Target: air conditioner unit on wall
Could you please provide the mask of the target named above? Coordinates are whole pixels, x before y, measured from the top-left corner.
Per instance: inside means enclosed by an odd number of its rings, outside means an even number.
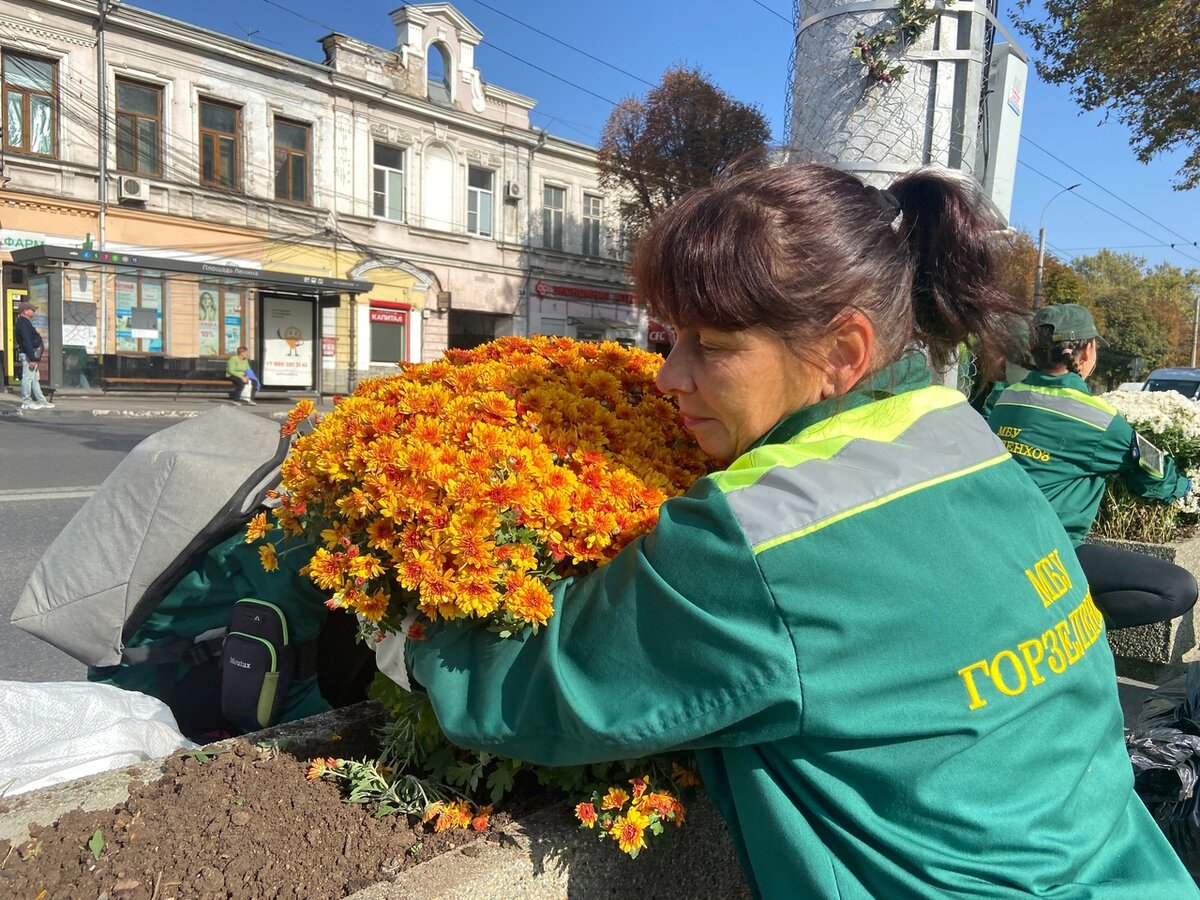
[[[520,183],[515,181],[507,181],[505,187],[505,200],[518,200],[522,198],[523,194],[523,189]]]
[[[149,194],[149,185],[145,179],[132,176],[120,176],[118,180],[118,193],[120,202],[144,202],[148,200]]]

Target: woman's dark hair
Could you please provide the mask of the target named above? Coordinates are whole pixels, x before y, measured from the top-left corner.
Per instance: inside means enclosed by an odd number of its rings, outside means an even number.
[[[876,330],[876,369],[891,364],[915,344],[925,345],[935,365],[945,365],[957,345],[972,335],[983,352],[1004,354],[1008,320],[1017,309],[994,284],[990,232],[993,226],[976,192],[947,176],[923,169],[897,179],[886,192],[869,187],[853,175],[829,167],[805,164],[756,169],[686,194],[652,224],[637,246],[632,266],[637,289],[654,315],[678,325],[705,325],[726,331],[761,326],[800,344],[824,334],[852,309],[870,318]]]
[[[1030,349],[1030,355],[1033,367],[1041,371],[1056,369],[1061,366],[1077,375],[1081,375],[1078,366],[1078,357],[1095,338],[1070,340],[1053,342],[1054,325],[1048,324],[1037,326]]]

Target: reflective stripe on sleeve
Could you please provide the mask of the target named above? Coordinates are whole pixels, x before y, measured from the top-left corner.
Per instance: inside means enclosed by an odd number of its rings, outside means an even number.
[[[723,491],[755,554],[909,494],[1008,460],[1009,453],[983,420],[964,401],[951,406],[923,411],[912,407],[915,418],[900,432],[877,439],[856,434],[828,458],[814,457],[804,445],[807,433],[802,431],[791,443],[772,447],[769,461],[751,481],[744,470],[738,473],[737,486]],[[822,429],[824,439],[829,439],[829,429]],[[837,416],[829,423],[836,426]]]
[[[1107,429],[1117,413],[1116,409],[1103,401],[1075,390],[1056,388],[1045,388],[1022,384],[1006,387],[994,406],[1022,406],[1049,411],[1102,431]]]

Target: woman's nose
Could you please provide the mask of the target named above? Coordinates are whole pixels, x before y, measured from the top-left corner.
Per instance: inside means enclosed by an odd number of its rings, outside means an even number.
[[[683,359],[684,355],[678,340],[668,354],[656,377],[656,387],[665,394],[673,394],[685,391],[687,383],[686,366]]]

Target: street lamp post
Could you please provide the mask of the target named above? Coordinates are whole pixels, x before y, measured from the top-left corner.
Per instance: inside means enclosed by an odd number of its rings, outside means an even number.
[[[1052,202],[1058,197],[1079,187],[1082,183],[1077,183],[1059,191],[1050,198],[1043,208],[1039,222],[1039,244],[1032,305],[1033,310],[1037,310],[1041,304],[1045,243],[1045,231],[1044,222],[1046,211]]]

